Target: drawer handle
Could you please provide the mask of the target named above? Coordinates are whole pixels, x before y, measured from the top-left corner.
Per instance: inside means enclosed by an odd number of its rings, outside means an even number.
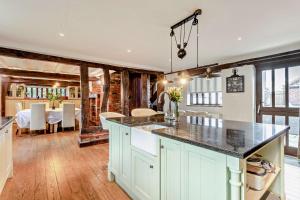
[[[124,134],[127,136],[130,134],[126,133]]]
[[[150,165],[150,168],[153,169],[153,165]]]
[[[162,148],[160,149],[164,149],[164,146],[163,145],[159,146]]]

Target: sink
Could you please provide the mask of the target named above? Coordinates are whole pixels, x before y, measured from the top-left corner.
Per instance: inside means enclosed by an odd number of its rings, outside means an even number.
[[[146,125],[134,127],[131,130],[131,145],[141,150],[156,156],[158,155],[157,148],[158,136],[154,134],[151,133],[151,131],[157,129],[166,128],[166,126],[159,125],[155,124],[150,124],[152,125]]]

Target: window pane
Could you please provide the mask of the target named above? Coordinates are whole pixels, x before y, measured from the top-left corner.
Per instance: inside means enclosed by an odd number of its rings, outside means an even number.
[[[270,70],[264,70],[266,71],[262,71],[262,103],[263,107],[271,107],[272,105],[272,71]]]
[[[198,104],[203,104],[203,100],[202,93],[198,93]]]
[[[220,104],[221,106],[222,102],[222,92],[218,92],[218,101],[217,99],[218,104]]]
[[[297,67],[290,67],[289,70],[289,107],[300,107],[300,66],[295,66]]]
[[[198,94],[194,93],[192,95],[192,100],[193,104],[197,104],[197,95]]]
[[[37,96],[37,88],[32,88],[32,98],[36,98]]]
[[[37,96],[40,98],[42,98],[42,88],[38,87],[40,88],[37,88],[38,92]]]
[[[61,94],[62,96],[66,96],[66,89],[64,88],[61,89]],[[190,103],[190,95],[188,94],[189,99],[188,97],[188,99],[189,103]],[[189,105],[191,104],[189,104],[187,104]]]
[[[285,107],[285,68],[281,68],[279,69],[275,69],[275,102],[275,107]]]
[[[190,94],[187,94],[187,105],[190,105]],[[65,96],[65,94],[61,94],[64,96]]]
[[[299,135],[299,130],[300,132],[299,125],[299,119],[300,121],[299,117],[289,117],[289,123],[290,127],[289,134],[289,146],[294,147],[298,147]]]
[[[275,116],[275,124],[280,125],[285,125],[285,116]]]
[[[31,94],[31,87],[27,87],[27,91],[26,96],[30,98],[32,97]]]
[[[209,93],[204,93],[204,104],[209,104]]]
[[[43,98],[47,98],[47,88],[43,88]]]
[[[211,95],[210,98],[211,96],[210,103],[211,104],[217,104],[216,93],[214,92],[209,95]]]
[[[263,115],[262,118],[262,123],[271,124],[272,124],[272,115]]]

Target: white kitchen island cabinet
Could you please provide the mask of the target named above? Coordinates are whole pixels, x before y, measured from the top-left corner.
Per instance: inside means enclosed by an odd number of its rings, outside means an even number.
[[[108,122],[110,133],[108,176],[111,181],[115,180],[128,194],[132,198],[136,200],[258,200],[269,190],[285,200],[284,181],[284,169],[283,165],[284,153],[284,137],[289,127],[276,125],[241,122],[209,118],[203,119],[191,120],[189,116],[182,118],[177,123],[165,121],[163,115],[157,115],[150,117],[128,117],[109,119]],[[247,158],[257,153],[275,164],[276,168],[275,172],[267,175],[264,190],[257,191],[247,188]],[[206,121],[208,120],[218,120],[218,124],[212,123],[205,125],[193,124],[193,122]]]
[[[2,191],[8,178],[11,178],[13,174],[13,166],[12,145],[12,124],[13,118],[9,117],[0,117],[0,168],[0,195]]]

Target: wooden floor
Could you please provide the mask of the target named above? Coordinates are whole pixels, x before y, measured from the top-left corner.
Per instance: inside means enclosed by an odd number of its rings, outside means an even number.
[[[54,199],[71,200],[82,200],[86,199],[91,200],[124,200],[131,199],[114,183],[107,182],[108,144],[100,144],[88,147],[79,148],[77,144],[77,132],[67,132],[65,133],[52,134],[33,136],[14,137],[14,177],[7,182],[3,192],[0,197],[1,200],[50,200]],[[286,165],[286,184],[287,200],[300,200],[300,167],[290,165]]]
[[[73,199],[76,200],[126,200],[131,199],[114,183],[107,182],[108,144],[100,144],[83,148],[79,148],[77,142],[77,132],[71,132],[33,136],[16,137],[14,141],[14,177],[7,182],[3,192],[0,197],[1,200],[52,200],[56,199],[69,200]]]

